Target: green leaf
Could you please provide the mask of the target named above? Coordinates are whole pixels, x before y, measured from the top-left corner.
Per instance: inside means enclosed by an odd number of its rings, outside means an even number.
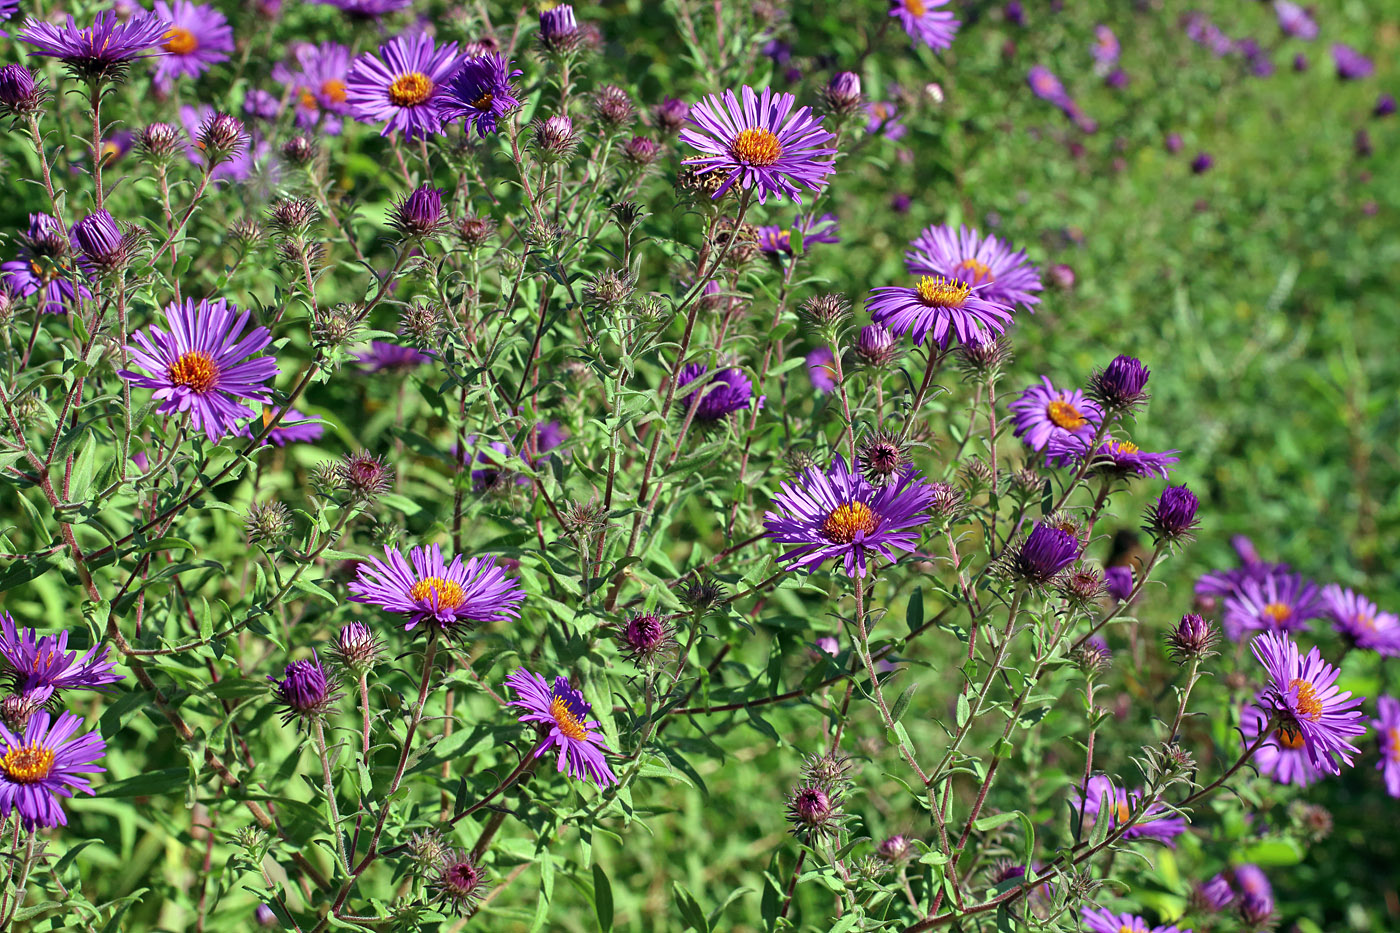
[[[915,632],[923,622],[924,614],[922,587],[914,589],[909,599],[906,611],[906,623],[910,632]]]
[[[687,929],[692,927],[700,933],[709,933],[709,923],[694,897],[689,892],[680,882],[673,882],[673,890],[676,903]]]
[[[914,693],[918,686],[917,682],[907,687],[899,696],[896,701],[891,710],[891,717],[897,724],[907,709]]]
[[[593,867],[594,889],[594,905],[599,927],[600,933],[610,933],[613,924],[614,914],[613,896],[610,881],[606,873],[600,864],[594,862]]]

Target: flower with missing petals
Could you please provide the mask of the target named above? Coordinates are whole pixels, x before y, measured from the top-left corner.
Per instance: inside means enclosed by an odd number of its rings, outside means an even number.
[[[511,704],[524,710],[518,721],[538,725],[543,736],[533,755],[537,758],[553,747],[559,750],[557,771],[580,780],[590,780],[600,788],[616,783],[617,779],[607,763],[604,753],[609,749],[596,729],[599,723],[588,719],[592,707],[564,675],[557,676],[552,685],[541,675],[521,667],[507,677],[506,686],[514,691],[516,698]]]
[[[461,119],[475,130],[480,138],[497,131],[500,119],[507,113],[521,104],[512,80],[522,75],[523,71],[510,69],[512,64],[499,54],[491,53],[467,59],[451,78],[444,89],[441,101],[442,118],[449,122]]]
[[[929,336],[939,347],[947,347],[952,336],[963,342],[985,334],[1000,334],[1012,317],[1011,309],[1005,305],[988,300],[975,293],[973,287],[958,279],[924,275],[912,287],[886,286],[873,289],[867,303],[873,322],[887,327],[896,334],[910,332],[914,343],[922,345]]]
[[[1089,824],[1096,822],[1106,808],[1111,827],[1116,828],[1125,823],[1141,805],[1143,796],[1141,791],[1130,792],[1103,775],[1096,775],[1089,780],[1084,801],[1084,811]],[[1123,833],[1122,838],[1127,840],[1142,838],[1154,839],[1174,848],[1174,839],[1186,831],[1186,820],[1166,809],[1160,802],[1153,804],[1129,827]],[[1078,794],[1074,793],[1071,803],[1078,807]]]
[[[429,548],[413,547],[407,559],[392,547],[385,547],[383,560],[373,556],[359,565],[356,580],[348,585],[352,601],[376,604],[388,612],[407,616],[406,631],[423,622],[448,633],[472,623],[504,621],[518,616],[518,607],[524,596],[518,581],[508,575],[494,556],[475,557],[463,562],[461,555],[445,560],[440,547],[435,544]]]
[[[441,855],[436,876],[433,881],[433,888],[437,901],[459,916],[466,917],[470,916],[489,889],[485,881],[485,870],[478,865],[470,854],[449,847]]]
[[[354,118],[363,123],[383,123],[382,136],[401,133],[407,138],[425,137],[441,133],[443,123],[453,111],[444,88],[456,69],[459,62],[456,42],[438,47],[427,33],[394,37],[375,53],[364,53],[354,60],[346,80],[346,101]]]
[[[270,332],[260,325],[244,333],[251,316],[222,299],[193,301],[187,298],[183,304],[173,303],[164,310],[170,332],[154,326],[133,335],[128,351],[131,361],[146,373],[121,370],[118,374],[135,385],[156,390],[153,397],[163,401],[158,410],[163,413],[188,413],[192,426],[214,441],[239,430],[239,422],[255,414],[242,400],[266,403],[272,399],[267,382],[279,372],[273,357],[249,357],[267,347],[272,338]]]
[[[1334,43],[1330,50],[1338,77],[1344,80],[1357,80],[1368,77],[1374,72],[1374,65],[1370,59],[1355,49],[1343,43]]]
[[[1324,661],[1315,646],[1304,656],[1293,641],[1280,631],[1269,631],[1255,638],[1251,645],[1253,653],[1268,674],[1266,686],[1257,703],[1285,732],[1301,738],[1309,762],[1321,771],[1332,774],[1341,773],[1337,759],[1349,766],[1359,751],[1349,740],[1366,732],[1359,706],[1363,699],[1337,689],[1338,669]]]
[[[1124,478],[1133,476],[1142,477],[1156,476],[1166,480],[1170,465],[1179,461],[1175,450],[1161,452],[1145,451],[1132,442],[1114,439],[1111,435],[1105,435],[1098,447],[1089,450],[1094,438],[1092,433],[1052,435],[1045,448],[1047,462],[1056,466],[1077,465],[1089,457],[1093,473]]]
[[[838,220],[835,214],[826,213],[816,217],[804,214],[798,215],[791,226],[765,225],[757,228],[757,240],[760,251],[770,254],[784,254],[789,255],[793,254],[792,237],[794,233],[802,234],[802,248],[805,253],[812,245],[838,243]]]
[[[708,96],[689,109],[688,126],[682,130],[679,138],[702,153],[684,161],[703,174],[716,174],[724,179],[711,197],[718,198],[737,185],[744,190],[753,190],[762,205],[770,195],[781,199],[784,195],[801,204],[800,188],[819,191],[826,186],[826,176],[834,170],[836,149],[826,147],[833,138],[807,106],[794,109],[795,99],[792,94],[774,94],[770,88],[758,93],[744,85],[737,98],[733,91]]]

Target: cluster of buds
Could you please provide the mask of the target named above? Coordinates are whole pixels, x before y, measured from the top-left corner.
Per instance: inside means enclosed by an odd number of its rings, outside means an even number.
[[[222,112],[215,112],[200,126],[196,135],[196,146],[203,152],[207,171],[211,170],[216,166],[233,158],[245,149],[249,138],[242,121],[230,114]]]
[[[788,795],[787,812],[793,833],[808,843],[834,836],[841,832],[846,818],[843,808],[844,798],[850,786],[850,759],[836,751],[825,755],[809,757],[804,763],[800,782]]]
[[[333,349],[347,346],[355,342],[361,325],[361,312],[357,306],[341,303],[326,307],[318,307],[313,314],[311,333],[313,344],[318,347]]]

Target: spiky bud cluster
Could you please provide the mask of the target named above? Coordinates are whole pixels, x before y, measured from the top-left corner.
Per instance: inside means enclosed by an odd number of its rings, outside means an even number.
[[[936,482],[931,485],[929,513],[935,525],[940,527],[955,521],[963,515],[967,506],[966,498],[962,492],[950,483]]]
[[[309,198],[281,198],[274,203],[269,211],[269,223],[275,232],[285,237],[302,236],[320,219],[320,212],[315,202]]]
[[[319,347],[331,348],[342,347],[354,343],[361,325],[359,308],[342,303],[326,307],[320,307],[313,313],[311,333],[313,344]]]
[[[248,135],[242,121],[230,114],[222,112],[215,112],[200,126],[196,136],[196,145],[203,152],[206,166],[211,168],[234,157],[247,147]]]
[[[97,210],[78,221],[73,227],[73,235],[84,257],[94,269],[103,274],[110,274],[126,269],[144,238],[144,232],[135,227],[119,225],[107,210]]]
[[[797,477],[817,465],[816,459],[811,449],[803,447],[796,447],[788,450],[783,457],[790,475]]]
[[[445,326],[446,312],[442,306],[432,301],[418,300],[407,307],[400,315],[400,330],[416,348],[427,350],[439,349]]]
[[[280,543],[292,529],[292,515],[284,504],[274,499],[264,503],[254,503],[250,508],[245,520],[245,527],[248,541],[253,544],[259,544],[267,542]]]
[[[584,287],[584,301],[587,306],[602,311],[613,311],[625,305],[633,293],[634,285],[629,275],[623,271],[608,269],[592,277]]]
[[[1085,609],[1096,603],[1106,592],[1107,586],[1103,573],[1091,567],[1082,566],[1064,575],[1059,585],[1060,593],[1070,605],[1078,609]]]
[[[639,667],[654,668],[663,663],[675,653],[677,646],[670,617],[653,612],[642,612],[634,615],[616,625],[614,630],[617,643],[626,657]]]
[[[1105,642],[1095,636],[1070,650],[1070,659],[1086,677],[1094,677],[1101,673],[1111,665],[1112,659],[1112,653]]]
[[[1182,616],[1181,620],[1165,637],[1169,653],[1173,660],[1180,665],[1210,657],[1216,653],[1214,649],[1218,639],[1218,633],[1213,623],[1197,614],[1189,613]]]
[[[859,468],[867,480],[874,486],[881,487],[895,483],[902,477],[910,464],[909,447],[901,436],[890,432],[880,431],[864,435],[857,446]]]
[[[262,228],[254,218],[244,217],[233,222],[229,228],[229,235],[231,239],[245,250],[251,249],[262,242],[264,235]]]
[[[991,487],[994,474],[990,465],[980,457],[974,457],[966,462],[958,474],[960,482],[970,497],[974,497]]]
[[[722,255],[724,263],[735,268],[743,266],[755,258],[759,250],[757,228],[752,224],[729,217],[722,217],[717,225],[713,237],[713,248]]]
[[[676,594],[681,603],[697,613],[702,614],[716,607],[725,599],[726,589],[721,583],[703,575],[699,575],[680,585]]]
[[[393,472],[384,460],[366,451],[345,454],[337,463],[336,470],[341,487],[353,502],[370,502],[389,490],[393,480]]]
[[[822,335],[834,334],[842,328],[851,315],[851,304],[843,295],[828,293],[810,297],[803,302],[799,309],[799,314],[807,325],[815,332]]]
[[[913,842],[905,835],[896,833],[885,838],[877,845],[876,852],[877,857],[890,864],[898,864],[904,862],[913,855]]]
[[[594,115],[605,128],[615,130],[631,124],[635,118],[636,110],[629,94],[623,89],[615,85],[605,85],[594,94],[592,102]]]
[[[648,215],[642,206],[637,202],[629,199],[613,203],[609,207],[609,211],[615,223],[625,232],[629,232],[636,227],[638,223]]]

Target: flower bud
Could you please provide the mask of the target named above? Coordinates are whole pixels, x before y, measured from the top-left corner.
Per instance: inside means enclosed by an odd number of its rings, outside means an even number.
[[[141,132],[138,141],[139,149],[153,162],[167,162],[175,153],[180,144],[180,133],[168,123],[158,122],[147,125]]]
[[[675,134],[685,126],[689,112],[689,105],[683,101],[673,98],[666,98],[652,110],[653,121],[657,127],[667,134]]]
[[[634,615],[616,627],[616,639],[623,653],[635,664],[642,667],[654,667],[674,653],[676,645],[672,628],[668,617],[651,612]]]
[[[313,314],[311,333],[313,344],[319,347],[333,348],[345,346],[354,342],[360,329],[359,311],[353,306],[345,304],[337,304],[329,307],[319,307]]]
[[[373,668],[380,658],[383,650],[383,644],[365,624],[353,621],[343,627],[328,649],[333,662],[350,674],[357,677],[366,673]]]
[[[322,716],[339,696],[331,692],[324,670],[314,652],[311,660],[298,660],[287,665],[281,680],[268,675],[268,680],[272,682],[274,693],[285,708],[284,722],[289,722],[296,717],[305,721]]]
[[[211,167],[229,159],[241,152],[247,145],[248,137],[242,121],[228,113],[216,112],[200,126],[196,139],[197,145],[204,152],[207,166]]]
[[[1078,557],[1083,544],[1076,535],[1064,529],[1044,524],[1037,524],[1028,536],[1012,549],[1009,569],[1012,575],[1033,586],[1044,586],[1054,581],[1062,571]]]
[[[1120,354],[1105,368],[1097,372],[1091,377],[1088,394],[1106,408],[1115,411],[1128,411],[1140,406],[1148,397],[1143,390],[1151,373],[1138,359]]]
[[[340,460],[337,468],[342,488],[356,501],[369,502],[388,491],[393,478],[393,473],[384,461],[365,450],[357,453],[348,454]]]
[[[676,594],[681,603],[689,607],[695,612],[703,614],[723,602],[725,598],[725,590],[724,585],[708,577],[699,576],[681,585]]]
[[[1198,500],[1186,485],[1169,486],[1162,492],[1158,500],[1149,510],[1144,528],[1160,541],[1176,542],[1190,539],[1198,523],[1197,516]]]
[[[98,210],[81,219],[74,225],[73,234],[84,257],[101,272],[111,272],[125,267],[130,257],[131,239],[124,235],[112,215],[105,210]]]
[[[434,303],[420,300],[409,306],[400,317],[401,332],[410,338],[411,342],[419,348],[429,350],[438,349],[444,327],[445,315],[442,307]]]
[[[309,135],[298,133],[286,140],[281,147],[282,158],[289,164],[298,167],[305,167],[316,157],[317,147],[315,142]]]
[[[824,90],[824,98],[829,109],[834,115],[847,116],[859,110],[863,99],[861,81],[859,76],[851,72],[841,72],[835,75]]]
[[[809,298],[800,306],[799,313],[813,330],[821,334],[831,333],[843,326],[851,313],[851,304],[844,296],[836,294],[824,294]]]
[[[854,351],[857,360],[868,367],[877,368],[887,366],[897,357],[898,352],[896,340],[889,330],[878,324],[863,326],[859,333]]]
[[[864,476],[872,485],[880,487],[896,483],[903,475],[910,463],[908,447],[899,435],[881,431],[863,437],[857,447],[859,468]]]
[[[320,212],[314,201],[308,198],[282,198],[274,203],[269,213],[270,223],[274,230],[285,236],[298,236],[307,232],[320,218]]]
[[[0,108],[12,115],[21,115],[35,112],[41,107],[45,96],[32,71],[22,64],[9,64],[0,69]]]
[[[878,844],[876,851],[877,857],[890,864],[897,864],[906,860],[913,854],[913,846],[909,838],[901,834],[894,834],[887,837]]]
[[[389,220],[390,225],[406,238],[419,238],[432,235],[442,228],[444,220],[441,190],[428,184],[423,184],[405,196],[394,207]]]
[[[609,208],[609,212],[619,227],[625,231],[630,232],[644,218],[648,215],[641,205],[629,199],[613,203]]]
[[[654,141],[644,136],[634,136],[624,145],[623,150],[624,157],[634,165],[643,167],[654,163],[660,155],[660,146]]]
[[[841,817],[839,792],[816,785],[807,784],[795,788],[789,796],[787,808],[788,817],[795,835],[811,839],[832,835],[839,830]]]
[[[17,734],[22,734],[29,720],[34,713],[43,708],[43,701],[37,697],[27,694],[9,694],[0,703],[0,718],[9,729]]]
[[[558,114],[543,120],[535,120],[532,124],[533,134],[532,147],[543,162],[550,163],[566,160],[574,153],[579,139],[569,116]]]
[[[998,374],[1011,359],[1010,342],[1003,336],[979,332],[969,340],[960,342],[955,351],[960,369],[966,377],[986,379]]]
[[[593,95],[593,108],[595,116],[607,129],[617,129],[631,123],[635,117],[635,108],[630,97],[625,90],[615,85],[606,85]]]
[[[1204,659],[1214,655],[1214,648],[1219,637],[1212,623],[1198,614],[1188,613],[1182,617],[1179,624],[1166,635],[1169,655],[1181,666],[1192,660]]]
[[[606,270],[592,277],[584,288],[584,303],[590,307],[606,311],[614,310],[625,304],[635,290],[628,274],[615,270]]]
[[[442,856],[438,873],[433,886],[437,900],[445,909],[464,917],[469,916],[488,889],[485,879],[485,872],[468,854],[449,848]]]
[[[255,544],[267,542],[280,543],[292,529],[292,517],[285,505],[278,501],[274,500],[264,503],[254,503],[250,508],[245,521],[246,534],[250,543]]]
[[[468,215],[460,220],[456,226],[456,231],[459,238],[468,249],[475,250],[485,243],[496,231],[496,225],[492,220]]]
[[[541,12],[539,38],[541,46],[548,52],[557,53],[569,52],[577,49],[582,39],[572,6],[568,4],[561,5]]]
[[[944,526],[960,517],[965,510],[966,500],[962,492],[948,482],[936,482],[931,484],[931,492],[929,512],[936,526]]]

